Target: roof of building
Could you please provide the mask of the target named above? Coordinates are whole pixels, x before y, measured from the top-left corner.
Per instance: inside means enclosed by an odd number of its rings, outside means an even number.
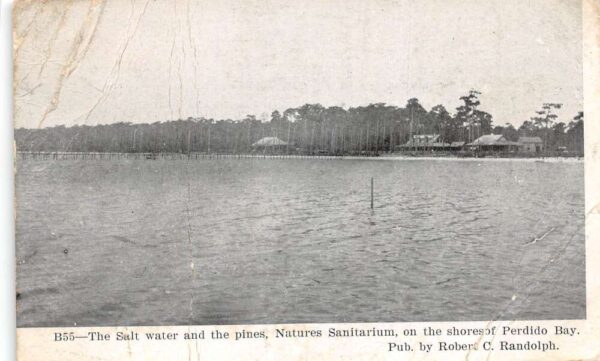
[[[518,142],[519,143],[543,143],[542,139],[541,138],[536,136],[534,137],[528,137],[522,136],[524,137],[519,137]]]
[[[413,135],[411,139],[404,145],[408,146],[432,146],[438,142],[440,135],[436,134],[419,134],[417,135]]]
[[[416,134],[411,137],[414,139],[437,139],[439,136],[439,134]]]
[[[517,143],[506,140],[504,136],[500,134],[487,134],[489,135],[484,135],[478,138],[468,145],[475,146],[483,146],[504,145],[516,145]]]
[[[286,145],[288,144],[284,141],[276,137],[264,137],[251,145],[255,147],[260,146],[281,146]]]

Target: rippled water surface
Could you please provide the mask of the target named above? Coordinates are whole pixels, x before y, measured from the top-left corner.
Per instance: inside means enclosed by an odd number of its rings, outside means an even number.
[[[431,160],[388,161],[275,159],[216,160],[24,161],[17,165],[17,247],[18,325],[23,326],[206,324],[410,321],[585,318],[584,212],[583,164],[500,161],[494,162]],[[375,210],[370,209],[370,177],[375,177]]]

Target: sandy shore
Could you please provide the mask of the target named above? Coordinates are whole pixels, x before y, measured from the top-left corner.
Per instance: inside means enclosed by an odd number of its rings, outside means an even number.
[[[584,158],[577,158],[573,157],[569,158],[563,157],[530,158],[525,158],[511,157],[512,158],[491,157],[480,158],[470,157],[416,157],[393,155],[386,155],[378,157],[364,157],[370,159],[391,160],[435,160],[462,161],[493,162],[500,162],[504,161],[517,162],[532,162],[555,163],[584,163]],[[363,157],[355,157],[363,159]],[[343,157],[346,158],[353,158],[351,157]]]

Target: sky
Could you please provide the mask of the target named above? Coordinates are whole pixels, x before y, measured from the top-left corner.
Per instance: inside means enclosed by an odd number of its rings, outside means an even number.
[[[13,19],[15,126],[33,128],[61,125],[89,125],[119,122],[147,123],[192,117],[239,120],[251,113],[264,120],[272,112],[311,103],[348,108],[376,102],[404,106],[409,98],[417,97],[426,109],[442,103],[452,113],[460,103],[459,98],[473,88],[482,92],[480,109],[493,114],[495,126],[510,123],[517,126],[532,116],[546,102],[563,103],[558,120],[567,122],[583,108],[581,10],[580,1],[564,0],[395,0],[294,0],[222,0],[218,1],[170,0],[15,0]]]

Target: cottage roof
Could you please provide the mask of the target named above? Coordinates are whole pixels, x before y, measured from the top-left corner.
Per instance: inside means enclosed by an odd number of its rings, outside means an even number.
[[[436,139],[440,136],[437,134],[416,134],[411,137],[414,139]]]
[[[411,139],[404,145],[408,146],[432,146],[436,143],[438,143],[439,138],[439,134],[420,134],[416,135],[413,135]]]
[[[288,144],[284,141],[276,137],[265,137],[252,144],[252,146],[256,147],[261,146],[281,146],[286,145]]]
[[[518,142],[518,143],[525,144],[532,144],[530,143],[536,144],[543,143],[543,142],[541,138],[536,136],[534,137],[528,137],[522,136],[524,137],[519,137]]]
[[[497,134],[491,134],[487,135],[484,135],[476,139],[476,140],[469,144],[470,145],[478,146],[493,145],[511,145],[516,144],[516,143],[508,141],[503,135]]]

